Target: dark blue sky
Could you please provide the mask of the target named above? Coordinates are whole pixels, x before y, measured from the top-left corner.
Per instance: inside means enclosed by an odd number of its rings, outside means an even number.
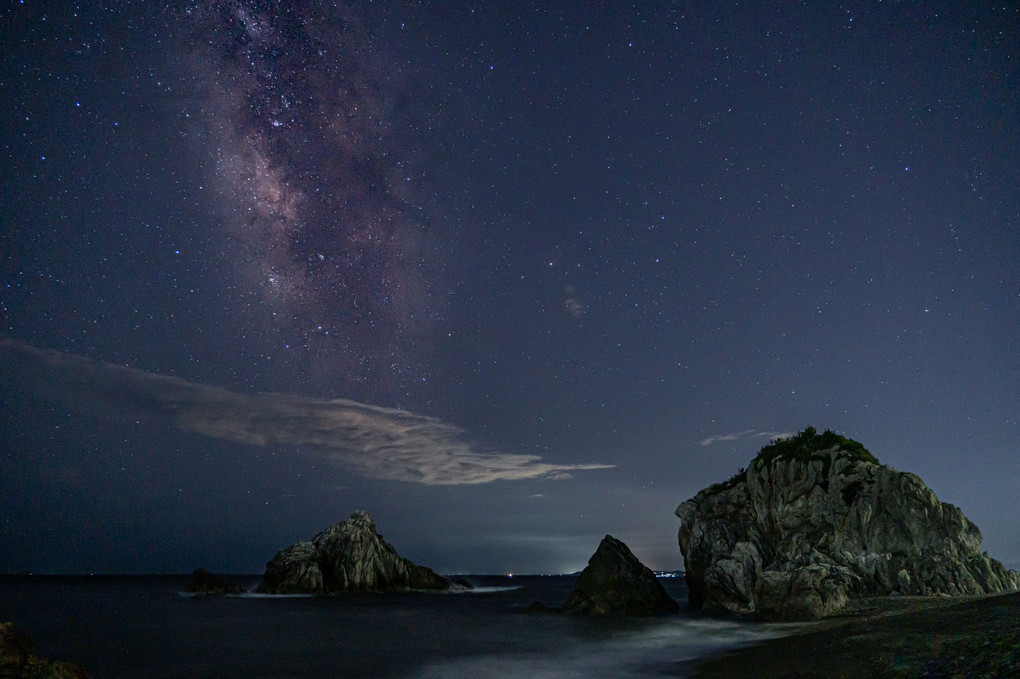
[[[569,571],[580,569],[607,532],[623,540],[652,568],[681,569],[673,508],[746,464],[770,436],[815,425],[858,439],[883,462],[914,473],[979,525],[992,556],[1020,564],[1020,541],[1012,508],[1020,485],[1020,48],[1020,9],[972,3],[638,3],[355,3],[347,5],[234,1],[155,9],[149,3],[25,3],[2,9],[0,329],[10,339],[3,361],[0,571],[258,571],[277,550],[365,507],[402,554],[444,572]],[[24,350],[24,344],[138,369],[83,388],[81,363]],[[309,434],[368,413],[367,434],[354,448]],[[50,368],[26,367],[26,356],[50,356]],[[296,395],[244,400],[257,391]]]

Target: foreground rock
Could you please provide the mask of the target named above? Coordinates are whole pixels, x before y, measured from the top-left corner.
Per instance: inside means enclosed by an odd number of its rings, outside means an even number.
[[[203,568],[199,568],[194,571],[186,586],[184,591],[190,593],[214,595],[241,594],[246,592],[245,588],[238,584],[227,582]]]
[[[16,631],[12,622],[0,623],[0,677],[14,679],[89,679],[88,673],[83,669],[72,664],[64,662],[52,662],[41,658],[35,654],[33,642],[27,636]]]
[[[853,598],[887,595],[979,595],[1020,589],[1020,575],[980,551],[982,535],[956,506],[939,501],[917,476],[882,465],[858,443],[828,431],[821,435],[809,428],[797,436],[765,446],[747,469],[724,483],[712,485],[678,507],[680,548],[685,558],[690,605],[712,612],[728,611],[768,619],[813,619],[837,613]]]
[[[308,541],[300,542],[281,551],[268,563],[259,592],[276,594],[295,593],[322,594],[348,592],[387,592],[417,590],[444,590],[453,587],[451,582],[425,567],[417,565],[399,556],[394,548],[379,535],[369,514],[363,511],[357,511],[347,519],[321,532]]]
[[[677,613],[679,609],[678,603],[668,595],[652,571],[641,563],[624,543],[607,534],[580,575],[564,606],[567,611],[590,615],[625,615],[638,616]]]

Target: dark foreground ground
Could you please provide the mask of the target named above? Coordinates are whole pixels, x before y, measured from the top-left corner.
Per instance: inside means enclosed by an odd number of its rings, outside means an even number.
[[[869,600],[852,615],[825,621],[797,635],[775,639],[757,646],[744,648],[725,656],[685,666],[683,670],[701,679],[742,678],[816,679],[873,677],[895,679],[919,677],[932,678],[966,678],[977,677],[1020,678],[1020,592],[1006,595],[975,598],[920,598],[910,597]]]

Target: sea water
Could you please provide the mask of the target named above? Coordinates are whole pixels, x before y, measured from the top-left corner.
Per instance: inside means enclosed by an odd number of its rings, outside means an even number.
[[[524,612],[531,601],[560,606],[569,593],[577,576],[466,576],[476,588],[462,592],[327,596],[323,597],[242,595],[221,597],[184,595],[185,576],[4,576],[0,578],[0,620],[10,621],[33,638],[39,655],[77,663],[97,679],[208,678],[511,677],[634,677],[681,676],[691,668],[684,662],[789,632],[789,627],[716,620],[690,613],[656,618],[597,618]],[[681,578],[662,579],[668,592],[683,603],[686,595]],[[225,578],[254,589],[259,576]]]

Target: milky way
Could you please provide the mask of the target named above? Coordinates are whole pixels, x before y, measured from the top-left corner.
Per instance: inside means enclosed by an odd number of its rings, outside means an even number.
[[[402,196],[401,182],[406,182],[406,143],[392,125],[392,111],[400,94],[400,77],[381,54],[375,37],[352,9],[327,3],[216,2],[187,10],[180,19],[192,31],[187,62],[215,148],[215,169],[211,172],[225,237],[237,266],[237,285],[248,298],[247,311],[262,317],[289,347],[303,349],[312,373],[342,372],[350,382],[399,383],[401,373],[420,351],[436,310],[430,288],[430,258],[424,220]]]

